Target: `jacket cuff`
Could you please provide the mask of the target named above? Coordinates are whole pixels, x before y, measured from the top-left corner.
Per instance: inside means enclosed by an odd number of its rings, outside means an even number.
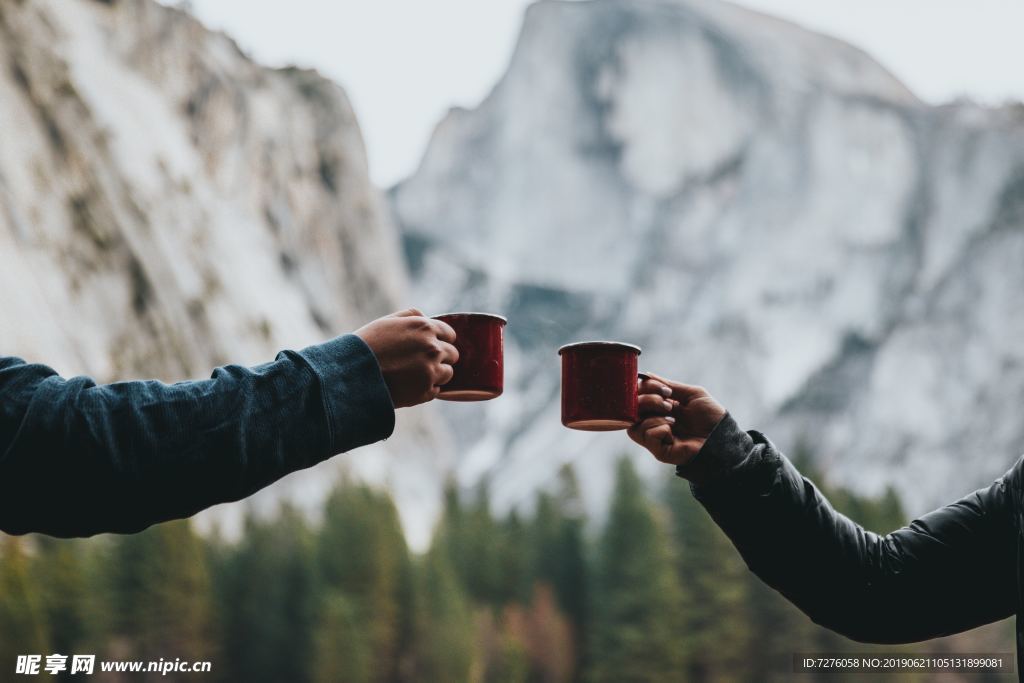
[[[694,458],[685,464],[676,466],[676,475],[687,479],[696,487],[713,482],[720,479],[743,462],[756,444],[751,436],[740,428],[731,415],[727,413],[714,428],[701,449]]]
[[[324,343],[305,348],[298,353],[312,369],[320,381],[330,435],[331,453],[336,454],[385,439],[394,432],[395,412],[389,391],[374,353],[361,338],[353,334],[347,334]]]

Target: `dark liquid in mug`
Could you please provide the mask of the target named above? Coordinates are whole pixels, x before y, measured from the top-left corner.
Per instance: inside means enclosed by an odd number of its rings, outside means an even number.
[[[455,345],[459,352],[459,361],[454,364],[454,375],[451,381],[442,386],[438,398],[453,401],[479,401],[491,399],[501,395],[503,391],[503,332],[505,321],[502,317],[487,314],[463,313],[434,316],[450,325],[456,332]]]
[[[575,429],[590,431],[608,431],[628,428],[638,420],[637,378],[639,349],[630,346],[610,343],[584,343],[562,348],[562,421],[565,426]]]

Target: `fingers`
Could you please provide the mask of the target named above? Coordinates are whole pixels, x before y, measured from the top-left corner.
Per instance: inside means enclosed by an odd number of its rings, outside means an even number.
[[[645,430],[641,427],[641,422],[638,422],[627,429],[627,435],[635,442],[639,445],[645,446],[643,439]]]
[[[443,341],[436,342],[440,352],[438,360],[442,363],[452,365],[459,361],[459,353],[457,349],[453,344]]]
[[[443,321],[435,319],[430,319],[431,322],[437,337],[444,342],[453,343],[456,338],[456,332],[449,324]]]
[[[698,454],[705,440],[701,438],[681,438],[672,431],[676,420],[670,416],[652,416],[644,419],[630,427],[627,433],[632,440],[649,451],[660,461],[668,464],[679,465],[685,464]]]
[[[423,317],[424,315],[419,309],[415,308],[410,308],[402,310],[393,313],[385,317]]]
[[[441,392],[442,385],[447,383],[451,378],[450,373],[446,375],[444,371],[439,369],[435,372],[431,372],[430,383],[415,400],[408,404],[411,406],[424,404],[435,399]],[[443,365],[439,368],[450,368],[450,366]]]
[[[641,394],[638,398],[638,407],[640,415],[662,415],[669,414],[674,408],[678,404],[662,397],[661,393]]]
[[[671,397],[684,405],[691,400],[709,396],[707,390],[701,386],[685,384],[666,379],[650,372],[646,373],[651,379],[645,380],[644,384],[655,382],[667,387],[671,390]]]
[[[673,438],[671,430],[671,425],[666,424],[662,424],[647,429],[643,434],[643,445],[660,460],[665,461],[673,445]]]
[[[665,428],[664,432],[667,432],[669,443],[672,439],[671,427],[675,420],[672,416],[656,416],[646,418],[636,423],[629,428],[627,432],[630,438],[642,446],[649,448],[648,443],[648,434],[652,429]],[[662,435],[662,430],[656,433]]]
[[[457,348],[453,345],[446,342],[434,339],[428,339],[423,341],[423,349],[427,359],[431,362],[447,364],[453,364],[457,362],[459,358],[459,353]]]
[[[639,422],[631,427],[628,432],[631,439],[652,453],[660,462],[671,462],[673,448],[675,441],[672,431],[673,417],[652,417]]]
[[[638,388],[639,394],[653,394],[668,398],[672,396],[672,389],[662,382],[649,378],[645,378],[640,381]]]
[[[450,382],[454,375],[454,369],[451,365],[445,364],[441,364],[436,372],[433,384],[436,387],[442,386]]]
[[[676,419],[670,415],[660,415],[660,416],[649,418],[645,418],[633,426],[640,430],[642,432],[652,428],[664,425],[669,425],[670,427],[676,423]]]

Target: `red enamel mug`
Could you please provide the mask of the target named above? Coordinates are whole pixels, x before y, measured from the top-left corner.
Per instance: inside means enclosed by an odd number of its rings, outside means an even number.
[[[638,421],[638,358],[641,352],[640,347],[630,344],[606,341],[592,341],[569,344],[558,349],[562,360],[562,425],[573,429],[589,431],[608,431],[626,429]]]
[[[458,312],[434,316],[452,327],[457,335],[454,344],[459,353],[459,360],[453,365],[454,377],[440,388],[439,399],[454,401],[480,401],[492,399],[503,394],[503,333],[507,320],[503,316],[488,313]]]

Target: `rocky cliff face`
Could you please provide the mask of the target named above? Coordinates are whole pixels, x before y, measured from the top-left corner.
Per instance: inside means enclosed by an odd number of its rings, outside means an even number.
[[[0,350],[101,379],[202,377],[221,362],[252,363],[343,331],[410,300],[432,310],[491,309],[510,316],[506,396],[486,404],[443,405],[459,447],[449,448],[436,406],[404,412],[394,439],[284,480],[252,503],[265,510],[283,495],[314,506],[341,466],[393,488],[414,544],[426,540],[450,452],[463,484],[489,479],[498,506],[527,501],[567,461],[575,462],[588,503],[598,511],[610,487],[611,460],[638,452],[623,435],[570,433],[558,424],[558,345],[584,338],[618,338],[643,344],[642,367],[710,386],[745,424],[763,428],[786,449],[806,448],[838,479],[870,492],[896,482],[916,513],[1000,474],[1024,448],[1024,266],[1024,116],[1020,107],[926,106],[869,57],[849,46],[763,16],[710,0],[542,2],[530,7],[510,69],[476,111],[456,110],[440,124],[417,174],[390,192],[412,276],[411,290],[389,212],[368,180],[359,129],[342,90],[309,71],[263,69],[185,14],[147,0],[8,0],[0,12]],[[214,514],[231,523],[242,507],[229,505]],[[649,473],[666,471],[640,456]]]
[[[168,380],[206,376],[216,364],[266,362],[281,348],[295,348],[341,333],[402,304],[406,280],[396,232],[368,178],[363,143],[351,108],[342,90],[309,70],[267,70],[253,63],[225,36],[209,32],[185,13],[145,0],[10,0],[0,5],[0,352],[50,364],[65,374],[89,373],[102,381],[153,376]],[[264,507],[283,494],[313,506],[342,466],[395,487],[414,540],[425,540],[439,485],[445,437],[428,410],[403,415],[394,439],[285,480],[255,501]],[[231,507],[217,513],[231,520],[241,508]]]
[[[477,110],[454,110],[439,124],[418,172],[391,191],[419,299],[435,307],[495,310],[509,315],[509,387],[501,400],[480,406],[450,405],[463,449],[457,468],[462,482],[490,477],[498,505],[512,505],[550,481],[562,461],[574,461],[592,505],[598,506],[610,486],[610,460],[636,450],[623,435],[570,433],[558,424],[558,359],[554,351],[561,343],[588,338],[615,338],[642,344],[641,367],[712,388],[744,424],[764,429],[787,450],[806,449],[838,480],[870,492],[894,482],[907,496],[912,513],[954,497],[1003,472],[1024,449],[1024,123],[1022,107],[926,106],[868,56],[848,45],[727,4],[705,0],[593,0],[586,2],[541,1],[530,7],[509,70]]]

